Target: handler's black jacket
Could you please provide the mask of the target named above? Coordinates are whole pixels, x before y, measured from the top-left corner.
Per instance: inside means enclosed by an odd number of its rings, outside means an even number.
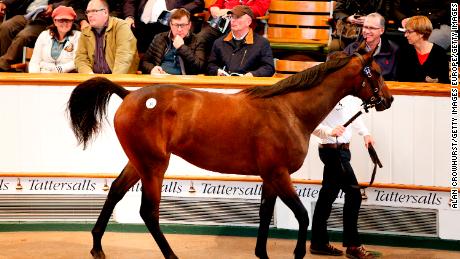
[[[191,75],[202,73],[205,67],[205,51],[203,42],[191,32],[187,37],[184,38],[184,44],[180,48],[176,50],[179,57],[183,60],[186,74]],[[143,73],[151,74],[149,73],[155,66],[159,66],[164,56],[168,50],[168,46],[172,46],[172,41],[170,37],[170,31],[156,34],[147,51],[144,55],[141,61],[141,69]]]
[[[208,75],[217,75],[217,71],[219,68],[225,70],[226,72],[243,74],[250,72],[257,77],[272,77],[275,71],[272,51],[268,40],[257,34],[253,34],[252,28],[246,36],[244,41],[239,48],[232,42],[233,35],[231,31],[228,35],[221,37],[215,41],[208,61]]]

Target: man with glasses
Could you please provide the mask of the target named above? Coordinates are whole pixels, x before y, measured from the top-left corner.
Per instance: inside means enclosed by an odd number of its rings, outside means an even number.
[[[14,15],[0,25],[0,71],[11,71],[11,64],[18,62],[21,58],[24,45],[25,46],[33,46],[40,33],[53,23],[51,16],[54,9],[60,5],[73,6],[75,0],[0,0],[0,11],[5,13],[9,16]]]
[[[161,33],[156,35],[142,59],[141,66],[142,73],[153,74],[160,74],[189,75],[202,73],[205,65],[205,52],[203,44],[191,30],[190,13],[183,7],[172,12],[169,23],[170,27],[170,31]]]
[[[219,38],[214,42],[209,59],[208,74],[221,76],[226,75],[237,75],[261,77],[271,77],[274,73],[274,66],[272,50],[267,39],[259,35],[254,33],[250,26],[255,17],[251,9],[245,5],[237,5],[228,12],[231,16],[231,31],[225,36]]]
[[[382,37],[385,30],[385,18],[378,13],[372,13],[366,16],[365,15],[363,26],[362,35],[366,43],[366,51],[373,51],[375,48],[374,59],[380,66],[382,71],[382,75],[385,80],[396,80],[396,57],[399,47],[393,42]],[[350,55],[358,49],[361,42],[354,42],[346,47],[343,51]]]
[[[77,50],[75,61],[76,66],[79,73],[117,74],[136,73],[139,61],[136,45],[136,40],[130,28],[128,23],[121,19],[109,16],[109,11],[107,2],[103,0],[93,0],[88,3],[86,11],[87,19],[91,27],[85,27],[82,31]]]
[[[159,18],[164,11],[172,11],[179,8],[184,8],[192,14],[202,12],[204,8],[204,0],[125,0],[124,6],[124,14],[125,18],[131,25],[138,40],[138,48],[141,53],[145,52],[155,35],[169,30],[168,24],[162,22]]]

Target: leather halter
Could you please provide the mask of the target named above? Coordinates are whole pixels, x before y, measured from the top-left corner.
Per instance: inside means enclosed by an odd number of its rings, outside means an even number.
[[[382,85],[380,81],[378,81],[378,83],[376,87],[372,87],[371,83],[369,86],[373,95],[370,99],[370,101],[364,101],[363,99],[363,106],[366,112],[368,112],[368,109],[373,107],[381,103],[383,100],[382,96],[379,96],[379,93],[383,86]],[[371,80],[373,76],[370,68],[370,64],[366,62],[362,56],[362,55],[357,52],[356,52],[352,54],[356,56],[357,56],[360,60],[363,66],[363,73],[365,77],[364,78],[361,84],[361,89],[360,87],[359,91],[363,90],[366,86],[366,80]]]

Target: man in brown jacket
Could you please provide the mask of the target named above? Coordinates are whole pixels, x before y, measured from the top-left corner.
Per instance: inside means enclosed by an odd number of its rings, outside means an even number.
[[[123,20],[109,16],[109,11],[107,2],[103,0],[93,0],[88,3],[86,13],[90,27],[84,28],[81,34],[75,60],[76,67],[79,73],[119,74],[130,73],[136,73],[139,61],[136,45],[136,40],[128,24]]]

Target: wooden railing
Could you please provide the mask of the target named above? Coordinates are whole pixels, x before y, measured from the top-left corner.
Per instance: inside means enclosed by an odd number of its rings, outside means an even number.
[[[270,77],[255,77],[251,78],[245,77],[240,77],[235,80],[227,80],[229,79],[216,76],[176,76],[172,75],[164,76],[138,75],[125,74],[123,75],[101,75],[113,81],[127,87],[131,86],[136,87],[140,87],[155,84],[177,84],[194,88],[241,89],[254,86],[268,86],[278,82],[282,78]],[[55,74],[39,74],[17,73],[0,73],[0,87],[3,85],[30,85],[63,86],[75,86],[80,83],[95,76],[88,74],[59,74],[59,77]],[[446,97],[450,95],[450,85],[446,84],[431,83],[398,82],[388,81],[386,83],[394,95],[438,96]]]

